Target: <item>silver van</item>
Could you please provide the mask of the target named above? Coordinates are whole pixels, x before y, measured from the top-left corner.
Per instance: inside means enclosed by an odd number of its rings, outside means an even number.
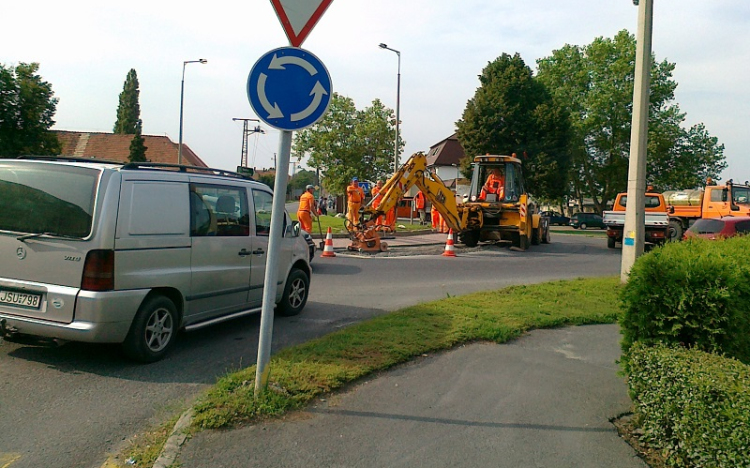
[[[61,157],[42,159],[0,159],[0,336],[10,340],[33,338],[102,343],[121,343],[127,356],[147,363],[161,359],[173,344],[179,329],[192,329],[261,310],[273,193],[268,187],[234,172],[154,163],[121,164]],[[311,273],[308,245],[286,212],[276,297],[276,314],[297,315],[307,303]]]

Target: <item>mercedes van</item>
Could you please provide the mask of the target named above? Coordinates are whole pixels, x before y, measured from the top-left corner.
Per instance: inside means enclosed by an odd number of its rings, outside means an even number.
[[[264,287],[276,288],[276,314],[298,315],[307,302],[311,275],[308,248],[297,224],[285,213],[277,283],[264,285],[273,195],[272,189],[237,173],[213,169],[153,163],[115,163],[59,157],[0,160],[0,337],[11,340],[23,338],[121,344],[127,356],[146,363],[161,359],[172,345],[179,330],[196,328],[261,310]]]

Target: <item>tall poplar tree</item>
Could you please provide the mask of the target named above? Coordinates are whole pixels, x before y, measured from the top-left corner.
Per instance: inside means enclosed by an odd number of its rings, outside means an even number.
[[[141,134],[141,129],[139,124],[134,136],[131,142],[129,150],[130,150],[129,156],[128,158],[130,162],[147,162],[146,153],[147,148],[144,143],[144,139]]]
[[[113,133],[117,134],[135,134],[142,123],[140,119],[139,92],[139,85],[136,70],[132,69],[128,72],[123,89],[119,96],[119,103],[117,111],[117,119],[114,125]]]

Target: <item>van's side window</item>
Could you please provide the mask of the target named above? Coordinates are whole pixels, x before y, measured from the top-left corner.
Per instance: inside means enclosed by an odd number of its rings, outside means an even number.
[[[190,184],[191,232],[191,236],[249,236],[249,215],[246,192],[245,188],[200,184]]]
[[[256,235],[268,236],[270,232],[272,201],[272,196],[270,193],[260,190],[252,190],[255,213]]]

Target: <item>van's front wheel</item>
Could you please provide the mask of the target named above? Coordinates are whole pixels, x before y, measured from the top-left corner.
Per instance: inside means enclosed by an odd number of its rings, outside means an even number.
[[[163,296],[153,296],[145,301],[141,306],[132,324],[129,332],[123,344],[124,353],[132,359],[144,362],[154,362],[163,358],[174,343],[177,330],[177,314],[175,305],[171,300]]]
[[[293,316],[299,314],[304,307],[308,298],[310,281],[308,275],[300,269],[294,268],[290,272],[286,282],[283,294],[281,300],[277,305],[276,312],[282,316]]]

